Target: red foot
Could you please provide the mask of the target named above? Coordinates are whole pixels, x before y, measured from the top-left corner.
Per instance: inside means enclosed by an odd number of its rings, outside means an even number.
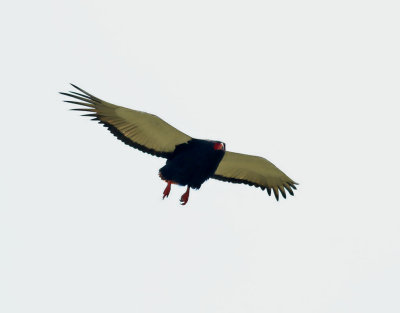
[[[187,190],[183,195],[182,195],[180,200],[181,204],[182,205],[184,205],[188,202],[189,196],[190,187],[188,185]]]
[[[167,186],[164,191],[163,194],[163,199],[166,197],[168,197],[171,189],[171,185],[172,181],[167,181]]]

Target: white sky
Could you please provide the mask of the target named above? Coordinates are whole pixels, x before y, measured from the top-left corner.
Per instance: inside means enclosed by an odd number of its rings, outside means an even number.
[[[337,313],[400,312],[400,205],[398,196],[399,176],[399,88],[400,80],[399,9],[397,1],[93,1],[53,1],[35,0],[4,3],[0,15],[1,49],[1,143],[2,147],[0,189],[0,312],[164,312],[256,312]],[[118,141],[103,128],[69,109],[57,92],[70,90],[70,81],[110,102],[156,114],[193,137],[223,140],[228,150],[264,156],[301,184],[294,197],[277,202],[259,189],[215,181],[207,181],[199,191],[192,192],[187,207],[179,206],[179,198],[186,188],[174,186],[168,200],[160,200],[165,185],[156,174],[165,161],[142,153]]]

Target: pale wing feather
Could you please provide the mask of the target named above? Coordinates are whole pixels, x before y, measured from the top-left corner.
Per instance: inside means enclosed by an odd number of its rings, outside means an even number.
[[[62,94],[84,102],[70,101],[65,101],[72,103],[81,105],[87,108],[82,109],[74,109],[72,110],[86,111],[90,113],[84,115],[92,116],[110,130],[117,138],[130,145],[142,151],[161,157],[168,157],[174,150],[177,145],[187,142],[193,138],[183,133],[155,115],[140,111],[130,109],[112,104],[102,100],[90,94],[74,85],[73,86],[83,93],[70,92]]]
[[[234,183],[242,183],[262,188],[263,190],[267,189],[268,193],[271,194],[271,188],[277,200],[279,200],[279,190],[284,198],[286,198],[285,188],[293,196],[293,189],[296,189],[296,183],[280,170],[275,165],[264,158],[260,157],[226,151],[224,156],[219,165],[213,177],[213,178]]]

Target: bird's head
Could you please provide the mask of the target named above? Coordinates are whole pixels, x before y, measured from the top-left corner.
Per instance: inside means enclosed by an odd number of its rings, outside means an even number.
[[[214,150],[217,150],[215,151],[220,150],[225,151],[225,143],[217,141],[216,141],[213,146]]]

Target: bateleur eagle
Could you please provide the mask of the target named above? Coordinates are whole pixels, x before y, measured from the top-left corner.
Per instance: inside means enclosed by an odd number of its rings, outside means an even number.
[[[285,199],[287,191],[291,196],[297,184],[269,161],[261,157],[225,151],[225,143],[218,141],[195,139],[183,133],[155,115],[115,105],[102,100],[72,84],[79,92],[60,93],[73,99],[63,101],[83,106],[85,108],[76,108],[72,110],[89,112],[83,116],[90,116],[104,126],[120,140],[126,144],[157,157],[167,158],[166,164],[159,171],[159,177],[168,183],[163,193],[163,198],[168,197],[172,183],[188,187],[180,199],[182,206],[188,202],[190,188],[199,189],[204,182],[210,178],[233,183],[241,183],[266,189],[270,196],[272,190],[275,196],[279,201],[279,191]]]

